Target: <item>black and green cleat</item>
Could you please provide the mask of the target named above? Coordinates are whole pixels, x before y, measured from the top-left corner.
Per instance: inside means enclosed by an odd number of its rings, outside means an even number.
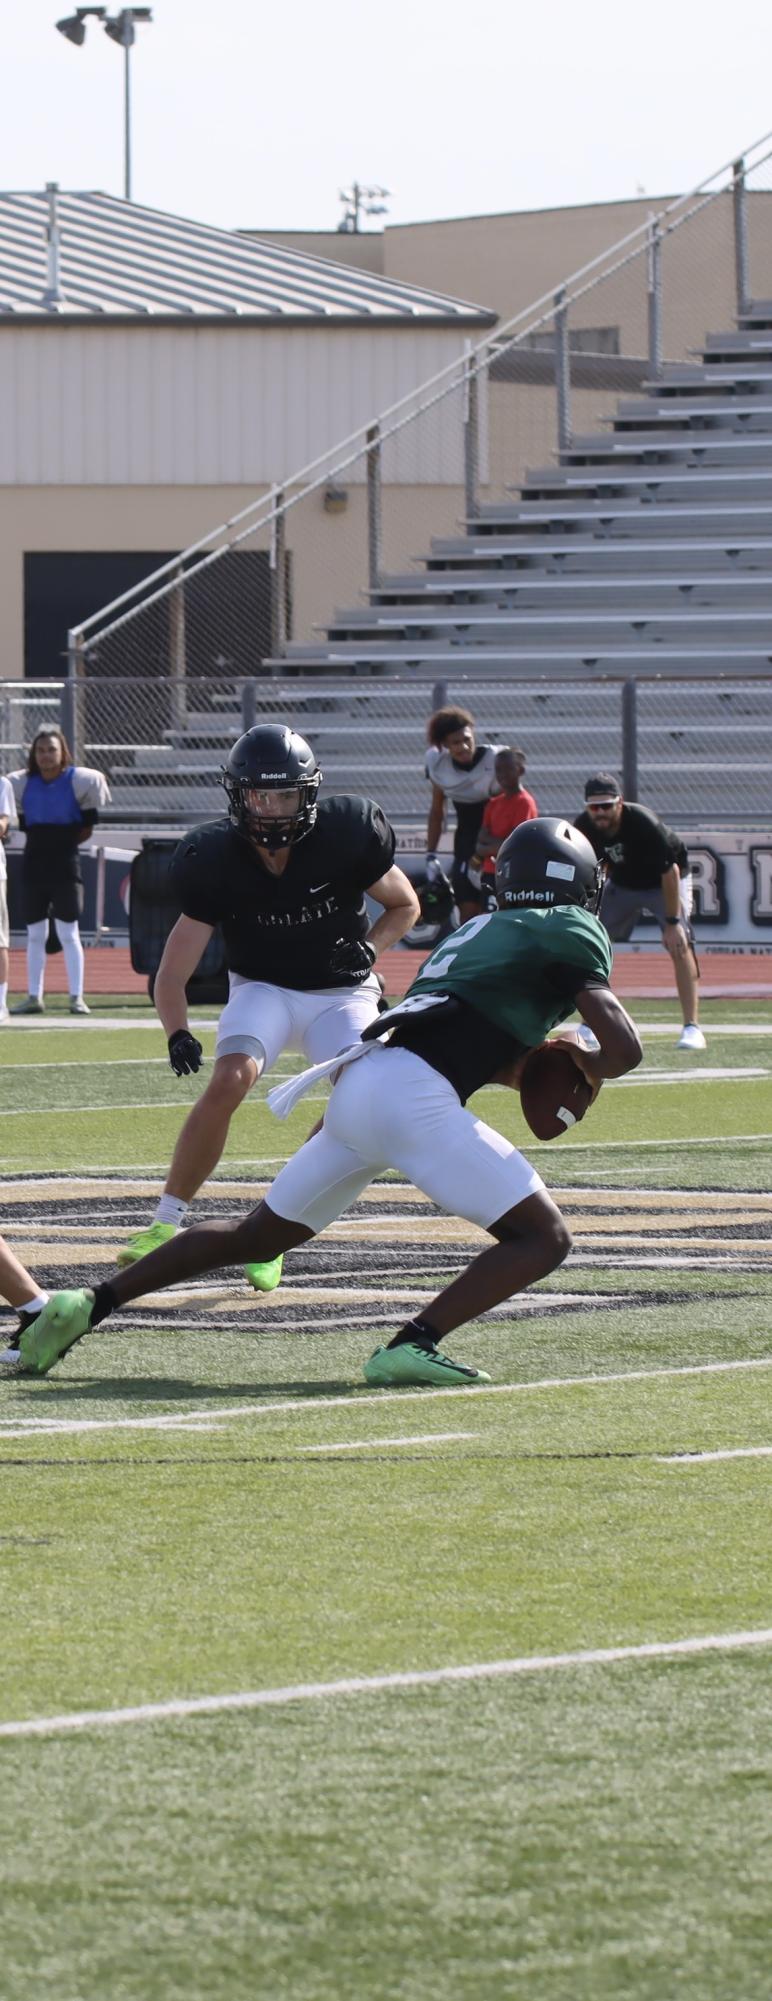
[[[20,1373],[43,1376],[89,1331],[95,1302],[93,1290],[72,1290],[54,1294],[40,1313],[21,1333],[19,1343]]]
[[[402,1387],[416,1385],[466,1386],[491,1382],[490,1377],[484,1372],[452,1360],[437,1348],[428,1349],[417,1343],[404,1342],[394,1347],[378,1347],[364,1365],[364,1376],[369,1385],[381,1387]]]

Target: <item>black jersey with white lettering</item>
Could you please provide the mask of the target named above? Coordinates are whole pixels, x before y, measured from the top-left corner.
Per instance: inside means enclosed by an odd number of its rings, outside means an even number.
[[[362,974],[331,968],[337,947],[364,940],[369,927],[363,892],[382,877],[393,864],[395,835],[380,806],[365,797],[334,795],[321,800],[313,829],[290,849],[288,865],[280,876],[272,875],[251,843],[227,819],[203,825],[181,839],[172,864],[172,883],[184,915],[203,923],[221,927],[228,969],[246,977],[305,991],[359,985]]]
[[[585,810],[573,823],[589,840],[598,858],[606,863],[611,881],[621,887],[639,889],[659,887],[663,875],[676,863],[682,876],[689,871],[688,853],[682,838],[647,808],[624,802],[618,828],[613,832],[597,826],[593,815]]]

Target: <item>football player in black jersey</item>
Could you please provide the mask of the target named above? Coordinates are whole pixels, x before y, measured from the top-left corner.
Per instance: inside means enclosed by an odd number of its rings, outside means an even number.
[[[217,925],[223,933],[231,993],[219,1023],[212,1078],[182,1128],[153,1223],[133,1235],[119,1254],[119,1265],[130,1265],[175,1235],[194,1196],[221,1158],[233,1114],[256,1081],[286,1047],[321,1062],[351,1044],[378,1012],[382,986],[372,968],[378,952],[395,944],[416,921],[420,906],[410,882],[394,863],[395,835],[379,805],[364,797],[335,795],[318,800],[322,774],[307,741],[285,726],[257,724],[236,742],[223,771],[228,817],[202,826],[182,839],[173,862],[172,881],[183,912],[169,936],[156,977],[153,997],[167,1036],[171,1068],[180,1076],[200,1070],[202,1046],[188,1028],[186,987]],[[245,1265],[246,1276],[256,1291],[269,1291],[279,1282],[282,1258]],[[382,914],[369,926],[364,893],[382,906]]]
[[[364,1364],[365,1378],[372,1386],[465,1385],[489,1381],[482,1371],[448,1357],[441,1345],[445,1336],[551,1272],[571,1249],[567,1226],[541,1178],[520,1151],[466,1107],[466,1099],[488,1081],[518,1086],[526,1053],[577,1009],[595,1036],[592,1054],[564,1032],[573,1059],[596,1091],[603,1079],[622,1076],[642,1059],[635,1026],[608,987],[613,951],[597,915],[601,873],[590,843],[563,820],[539,819],[522,824],[503,843],[496,862],[497,912],[482,913],[439,943],[404,1001],[371,1025],[356,1045],[270,1093],[269,1102],[281,1115],[325,1072],[336,1077],[322,1127],[281,1170],[263,1202],[246,1218],[197,1225],[135,1267],[95,1287],[56,1295],[19,1339],[22,1371],[42,1375],[87,1332],[134,1298],[248,1257],[268,1257],[308,1240],[342,1214],[384,1167],[395,1167],[443,1209],[483,1228],[495,1241]],[[385,1048],[373,1035],[392,1037]]]

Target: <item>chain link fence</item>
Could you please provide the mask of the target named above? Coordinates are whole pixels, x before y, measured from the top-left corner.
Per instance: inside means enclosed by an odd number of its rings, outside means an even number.
[[[627,798],[638,798],[680,828],[768,823],[772,736],[772,679],[497,680],[459,675],[438,684],[374,677],[257,679],[94,681],[83,692],[81,760],[106,772],[114,803],[102,820],[122,826],[187,825],[223,813],[222,765],[234,740],[255,721],[289,721],[308,738],[323,769],[328,791],[361,792],[379,799],[407,845],[422,846],[429,800],[424,770],[427,719],[433,704],[447,700],[472,709],[480,739],[519,746],[527,756],[527,783],[543,813],[574,816],[581,806],[585,779],[595,769],[619,773]],[[46,710],[29,708],[30,723],[60,721],[69,735],[70,687],[48,683]],[[6,771],[25,761],[25,743],[2,735],[0,764]],[[0,684],[0,719],[14,714],[9,693],[17,684]]]

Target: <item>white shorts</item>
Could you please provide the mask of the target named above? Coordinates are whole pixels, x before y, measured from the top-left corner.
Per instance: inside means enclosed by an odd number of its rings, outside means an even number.
[[[497,1132],[463,1108],[451,1083],[409,1049],[374,1047],[344,1070],[332,1092],[322,1131],[300,1148],[279,1174],[266,1195],[271,1210],[318,1233],[353,1203],[375,1174],[387,1167],[397,1168],[443,1210],[486,1228],[529,1196],[544,1189],[544,1183],[525,1157]]]
[[[377,1014],[381,991],[378,979],[372,973],[356,988],[336,988],[306,992],[229,974],[230,995],[218,1025],[215,1057],[233,1053],[253,1056],[262,1070],[269,1070],[283,1049],[297,1050],[312,1063],[323,1062],[358,1040],[363,1030]]]
[[[0,949],[7,948],[9,944],[9,925],[6,890],[6,881],[4,877],[0,879]]]

